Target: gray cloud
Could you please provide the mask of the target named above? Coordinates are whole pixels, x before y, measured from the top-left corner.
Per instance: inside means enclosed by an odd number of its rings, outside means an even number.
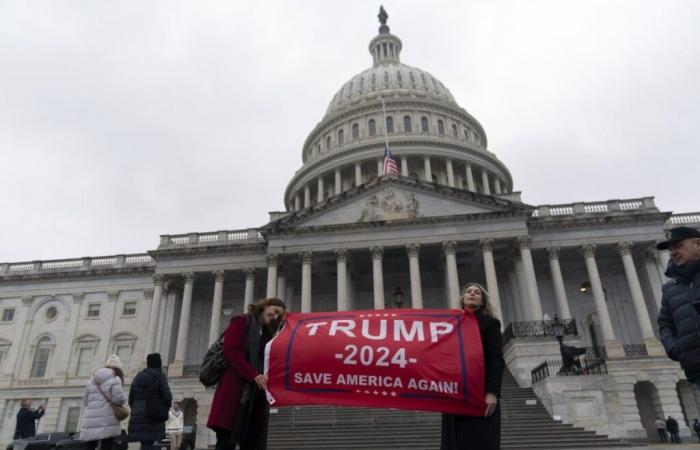
[[[265,223],[268,210],[280,210],[286,183],[301,165],[301,145],[342,83],[372,63],[366,46],[377,30],[375,2],[165,2],[22,2],[0,2],[0,234],[0,262],[144,251],[156,247],[159,234],[253,227]],[[459,103],[480,120],[489,135],[489,147],[508,165],[525,201],[534,204],[600,200],[654,195],[663,211],[700,211],[694,190],[700,140],[694,126],[700,116],[699,4],[691,1],[512,1],[467,2],[385,1],[392,31],[404,40],[403,62],[430,71],[448,86]]]

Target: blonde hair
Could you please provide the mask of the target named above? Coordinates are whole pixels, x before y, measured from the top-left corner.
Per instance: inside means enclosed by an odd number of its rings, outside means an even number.
[[[465,308],[463,300],[466,290],[471,287],[477,287],[480,291],[482,295],[482,304],[479,309],[483,314],[491,317],[493,316],[493,312],[488,301],[489,294],[485,288],[480,284],[475,282],[471,282],[464,285],[460,293],[460,297],[459,302],[461,310]]]

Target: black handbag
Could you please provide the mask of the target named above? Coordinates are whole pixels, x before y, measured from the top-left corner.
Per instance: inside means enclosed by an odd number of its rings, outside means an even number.
[[[223,333],[208,349],[203,359],[199,372],[199,381],[206,387],[210,387],[216,385],[222,376],[228,366],[228,364],[223,355]]]
[[[158,378],[155,383],[155,390],[151,389],[146,399],[145,414],[144,414],[146,418],[154,422],[166,422],[169,417],[169,405],[167,405],[163,398],[160,397],[160,378]]]

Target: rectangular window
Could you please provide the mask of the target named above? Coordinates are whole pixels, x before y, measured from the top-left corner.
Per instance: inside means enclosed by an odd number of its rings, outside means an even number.
[[[33,361],[30,374],[30,377],[35,378],[40,378],[44,377],[47,367],[50,350],[50,348],[40,347],[36,351],[34,360]]]
[[[129,363],[130,354],[131,350],[131,344],[127,343],[117,343],[115,350],[115,354],[118,356],[124,367],[124,372],[126,373]]]
[[[129,301],[124,303],[122,314],[124,316],[135,316],[136,314],[136,302]]]
[[[3,363],[6,358],[8,352],[9,346],[7,345],[3,345],[1,346],[0,347],[0,369],[2,369]]]
[[[79,407],[72,407],[68,409],[65,427],[64,432],[69,433],[76,433],[79,429],[79,424],[81,408]]]
[[[15,308],[7,308],[3,310],[2,315],[2,322],[9,322],[13,321],[15,312]]]
[[[101,305],[97,303],[93,303],[95,304],[89,304],[88,306],[87,317],[90,318],[98,318],[100,315],[100,311]]]
[[[90,375],[91,368],[93,360],[94,352],[94,347],[84,347],[79,349],[78,360],[75,375],[81,377],[85,377]]]

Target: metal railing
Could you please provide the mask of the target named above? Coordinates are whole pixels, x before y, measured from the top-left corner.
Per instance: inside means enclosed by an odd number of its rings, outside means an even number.
[[[199,376],[200,365],[198,364],[194,364],[196,365],[184,365],[183,368],[183,376]]]
[[[550,376],[573,376],[598,375],[607,374],[607,366],[604,358],[597,358],[586,355],[578,359],[578,363],[564,369],[561,360],[546,360],[531,371],[531,379],[533,384],[541,381]]]
[[[624,352],[626,358],[641,358],[648,357],[648,353],[645,344],[633,344],[629,345],[623,345]]]
[[[556,337],[554,330],[555,320],[549,320],[545,321],[510,322],[504,332],[504,344],[515,338],[534,337]],[[564,327],[564,336],[578,336],[578,332],[576,323],[574,319],[559,320]]]

